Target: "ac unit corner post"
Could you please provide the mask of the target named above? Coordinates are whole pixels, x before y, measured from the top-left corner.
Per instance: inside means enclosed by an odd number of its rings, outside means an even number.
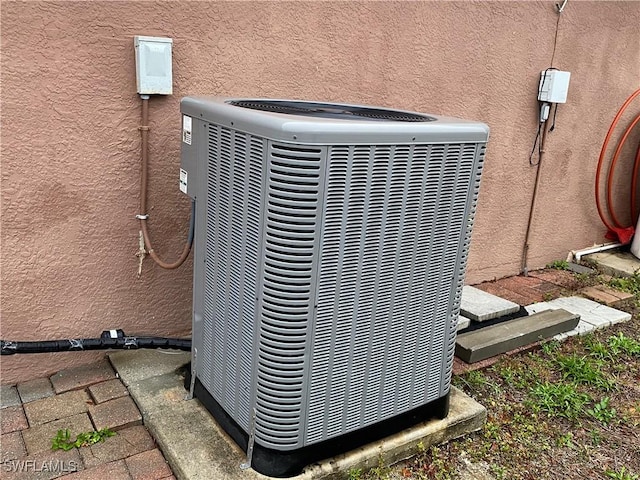
[[[369,107],[301,102],[184,98],[180,107],[190,129],[186,137],[183,124],[182,163],[187,193],[196,200],[193,326],[195,393],[238,444],[246,450],[250,434],[256,440],[251,467],[266,475],[283,476],[298,473],[305,465],[430,417],[447,415],[457,320],[488,130],[484,124]]]

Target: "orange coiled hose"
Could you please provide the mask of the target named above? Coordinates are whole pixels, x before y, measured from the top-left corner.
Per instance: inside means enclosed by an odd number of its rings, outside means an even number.
[[[595,189],[596,204],[599,216],[606,227],[612,232],[619,236],[622,231],[633,232],[634,224],[629,227],[623,227],[612,207],[613,174],[624,144],[627,140],[631,132],[640,121],[640,114],[636,117],[625,131],[614,153],[609,169],[607,181],[607,209],[611,219],[611,223],[605,214],[600,197],[600,186],[606,151],[610,142],[614,131],[623,114],[634,99],[640,95],[640,88],[629,96],[617,113],[608,131],[602,146],[596,170]],[[638,181],[637,177],[640,170],[640,147],[636,155],[632,178],[631,208],[632,222],[635,217],[636,210],[635,203]],[[628,243],[629,238],[620,238],[622,243]]]

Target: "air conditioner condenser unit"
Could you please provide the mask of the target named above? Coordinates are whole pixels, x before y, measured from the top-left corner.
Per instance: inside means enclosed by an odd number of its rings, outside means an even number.
[[[480,123],[382,108],[283,100],[185,98],[181,101],[183,120],[180,189],[196,200],[192,358],[195,396],[207,407],[223,427],[245,451],[252,445],[251,467],[272,477],[297,474],[305,465],[433,416],[446,417],[461,294],[489,127]]]

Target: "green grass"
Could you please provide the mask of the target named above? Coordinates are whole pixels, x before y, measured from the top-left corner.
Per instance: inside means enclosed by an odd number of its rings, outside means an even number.
[[[552,262],[547,265],[547,268],[552,268],[558,270],[568,270],[569,268],[569,263],[565,260],[557,260]]]
[[[575,382],[575,383],[588,385],[606,391],[610,391],[614,389],[615,383],[606,377],[602,370],[602,360],[581,356],[574,353],[569,355],[558,354],[556,357],[556,362],[560,369],[563,379]]]
[[[587,413],[604,424],[607,425],[611,423],[616,419],[617,415],[616,409],[610,407],[610,398],[605,396],[600,402],[596,403],[592,409],[587,409]]]
[[[640,342],[632,338],[625,336],[621,331],[618,335],[614,336],[610,336],[607,342],[609,348],[614,355],[619,355],[640,356]]]
[[[633,314],[632,321],[561,342],[545,341],[539,350],[504,357],[490,367],[454,376],[452,382],[487,408],[487,420],[480,431],[437,447],[422,446],[412,459],[390,468],[383,465],[366,472],[350,476],[350,480],[397,479],[443,480],[456,478],[467,469],[465,465],[470,462],[495,479],[528,480],[535,477],[544,480],[556,480],[558,472],[564,472],[571,479],[610,478],[621,480],[640,480],[640,463],[637,446],[628,433],[640,427],[640,392],[637,388],[637,380],[640,373],[640,303],[636,300],[622,303],[618,308]],[[576,285],[567,288],[563,295],[571,294],[588,284],[605,284],[609,281],[595,273],[574,276]],[[640,293],[640,273],[629,279],[615,279],[611,282],[627,292]],[[549,266],[561,270],[567,269],[565,262],[558,261]]]
[[[617,480],[639,480],[639,475],[633,474],[631,472],[627,471],[625,467],[621,467],[620,469],[616,470],[611,470],[609,469],[605,471],[605,475],[610,478]]]
[[[629,293],[636,295],[640,295],[640,272],[635,272],[632,276],[628,277],[615,277],[608,281],[608,285],[616,289]]]
[[[554,383],[544,382],[533,387],[530,392],[530,396],[532,400],[530,404],[534,409],[545,413],[550,417],[556,416],[574,420],[578,418],[583,412],[585,408],[592,400],[590,395],[578,391],[575,385],[571,383]]]

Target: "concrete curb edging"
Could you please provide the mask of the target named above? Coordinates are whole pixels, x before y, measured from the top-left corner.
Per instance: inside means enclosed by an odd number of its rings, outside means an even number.
[[[171,355],[158,351],[133,350],[116,352],[109,355],[109,359],[141,411],[145,425],[156,440],[177,478],[183,480],[216,478],[222,480],[245,479],[249,478],[264,480],[271,478],[250,470],[243,471],[238,467],[245,458],[245,454],[216,423],[206,409],[196,400],[184,400],[185,391],[182,385],[183,377],[176,371],[190,359],[188,354]],[[474,400],[455,387],[451,387],[450,412],[446,419],[423,422],[411,428],[349,452],[310,466],[293,480],[345,479],[349,470],[377,467],[380,463],[390,465],[411,457],[421,450],[435,444],[442,443],[480,429],[486,420],[486,409]]]

